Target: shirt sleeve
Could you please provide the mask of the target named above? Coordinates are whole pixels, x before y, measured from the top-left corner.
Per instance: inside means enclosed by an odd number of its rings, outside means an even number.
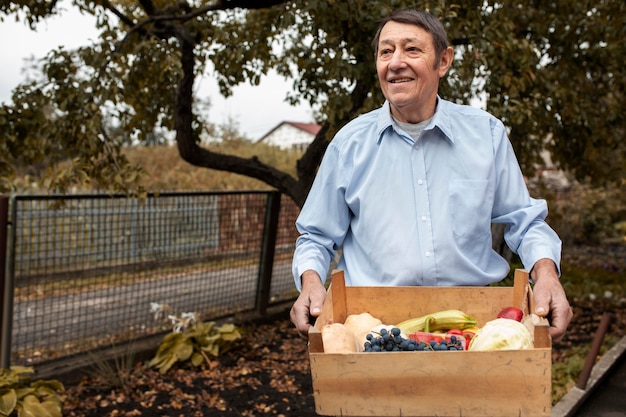
[[[496,122],[492,130],[494,142],[495,161],[497,182],[496,195],[492,217],[493,223],[501,223],[506,225],[504,236],[506,243],[512,251],[518,254],[525,268],[529,271],[539,259],[546,258],[554,260],[560,275],[560,266],[562,242],[556,233],[547,223],[548,208],[545,200],[532,198],[529,193],[524,177],[504,127],[500,122]]]
[[[307,270],[313,270],[317,272],[324,283],[331,263],[335,255],[335,251],[342,245],[350,223],[350,211],[345,201],[345,186],[347,174],[339,156],[339,150],[331,143],[326,152],[305,203],[296,221],[296,227],[300,234],[297,240],[293,259],[292,270],[296,287],[301,292],[301,274]]]

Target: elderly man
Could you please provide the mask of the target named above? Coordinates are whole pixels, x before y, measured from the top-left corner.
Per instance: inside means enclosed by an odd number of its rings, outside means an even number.
[[[536,314],[550,318],[550,331],[554,341],[563,336],[572,317],[572,312],[559,278],[561,240],[545,221],[547,204],[530,196],[504,126],[499,120],[482,110],[449,102],[437,96],[439,81],[449,70],[454,56],[442,24],[428,13],[405,10],[394,13],[381,22],[373,43],[380,86],[386,100],[382,107],[356,118],[339,131],[328,147],[313,185],[296,224],[300,233],[293,258],[293,275],[300,294],[291,311],[291,319],[301,335],[306,338],[312,317],[319,315],[326,295],[324,281],[336,250],[343,248],[338,267],[344,270],[347,285],[379,286],[383,285],[424,286],[485,285],[502,280],[510,270],[508,262],[492,249],[490,226],[492,222],[506,224],[505,241],[519,255],[534,282]]]

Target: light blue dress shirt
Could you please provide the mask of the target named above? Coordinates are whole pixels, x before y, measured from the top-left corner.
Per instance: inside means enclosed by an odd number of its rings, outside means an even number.
[[[381,286],[430,286],[483,285],[502,280],[510,270],[508,262],[492,249],[491,223],[506,223],[505,242],[518,255],[528,271],[540,258],[550,258],[559,266],[562,242],[545,221],[547,210],[546,201],[531,198],[503,124],[485,111],[452,103],[439,98],[435,114],[415,141],[393,121],[388,101],[380,108],[358,117],[339,131],[329,145],[307,199],[296,222],[299,232],[293,262],[293,271],[296,287],[301,290],[301,273],[312,268],[325,280],[336,249],[343,248],[338,268],[344,270],[346,285]]]

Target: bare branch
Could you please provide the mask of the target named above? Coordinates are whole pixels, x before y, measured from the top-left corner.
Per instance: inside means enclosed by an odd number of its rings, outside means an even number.
[[[156,14],[157,10],[154,4],[151,0],[138,0],[144,10],[148,16],[152,16],[152,15]]]
[[[107,0],[101,0],[101,5],[106,9],[110,11],[116,16],[120,19],[120,21],[129,26],[133,26],[134,24],[133,20],[127,16],[125,15],[120,11],[112,4]]]

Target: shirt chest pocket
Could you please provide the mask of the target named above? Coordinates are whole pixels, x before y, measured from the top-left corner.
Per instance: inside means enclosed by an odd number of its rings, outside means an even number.
[[[491,212],[493,201],[493,192],[489,180],[473,180],[463,179],[461,180],[450,180],[449,185],[449,212],[451,217],[452,231],[457,236],[467,238],[474,238],[483,237],[490,234],[491,218]]]

